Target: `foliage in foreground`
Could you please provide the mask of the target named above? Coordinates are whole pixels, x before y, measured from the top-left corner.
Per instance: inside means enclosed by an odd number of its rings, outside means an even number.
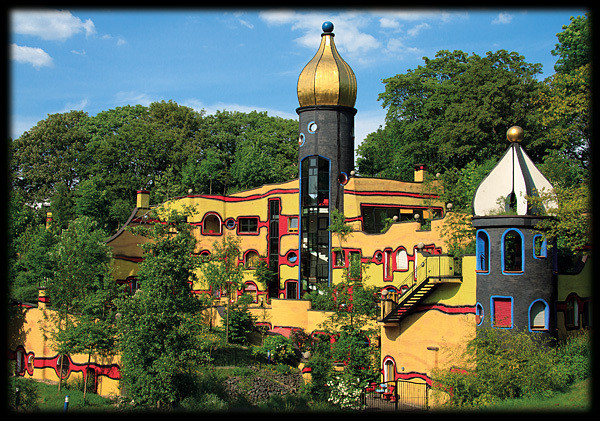
[[[448,394],[447,406],[463,408],[485,406],[507,399],[537,396],[547,396],[555,392],[565,390],[576,381],[589,377],[591,368],[591,350],[589,333],[584,331],[556,344],[524,331],[510,331],[490,328],[481,330],[475,338],[470,341],[463,352],[456,356],[461,364],[436,370],[433,376],[436,389]]]

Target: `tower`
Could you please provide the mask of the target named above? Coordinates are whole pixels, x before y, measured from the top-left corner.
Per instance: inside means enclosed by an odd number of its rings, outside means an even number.
[[[322,27],[321,43],[316,54],[303,69],[298,79],[297,92],[300,107],[296,110],[299,116],[300,222],[300,264],[299,275],[301,287],[304,291],[318,288],[319,284],[326,285],[330,282],[331,262],[331,237],[327,229],[330,222],[330,214],[335,208],[343,212],[343,189],[354,166],[354,117],[356,113],[355,104],[357,87],[355,75],[352,70],[339,54],[334,43],[333,24],[326,21]]]
[[[477,188],[473,201],[474,215],[472,222],[476,230],[477,311],[478,325],[496,328],[526,330],[552,335],[555,330],[555,319],[556,284],[553,261],[544,238],[534,227],[545,217],[546,208],[557,206],[553,199],[543,204],[533,203],[529,198],[540,195],[542,191],[553,193],[553,187],[536,167],[522,148],[523,130],[516,125],[507,131],[507,138],[511,144],[507,151],[494,168]]]

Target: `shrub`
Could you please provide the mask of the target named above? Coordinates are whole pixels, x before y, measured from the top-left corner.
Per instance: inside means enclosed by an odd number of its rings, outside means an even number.
[[[253,355],[254,355],[264,361],[274,363],[280,363],[284,364],[295,365],[296,359],[296,355],[293,344],[293,341],[281,335],[273,335],[267,337],[264,341],[262,346],[253,348]]]
[[[589,350],[583,337],[575,337],[556,347],[540,336],[523,331],[510,331],[489,328],[480,330],[475,338],[470,341],[460,357],[461,364],[466,370],[436,370],[433,377],[439,388],[450,392],[449,406],[484,406],[503,399],[527,396],[542,395],[565,388],[575,379],[585,377],[589,372]]]
[[[38,397],[39,395],[36,383],[31,380],[20,378],[11,377],[8,381],[8,388],[6,396],[6,400],[8,405],[8,409],[12,411],[34,411],[38,410]],[[16,391],[18,388],[18,394]]]
[[[344,372],[343,374],[335,376],[326,383],[330,390],[330,395],[328,401],[341,409],[346,409],[357,410],[364,409],[364,404],[361,398],[362,392],[366,384],[362,383],[359,378]]]

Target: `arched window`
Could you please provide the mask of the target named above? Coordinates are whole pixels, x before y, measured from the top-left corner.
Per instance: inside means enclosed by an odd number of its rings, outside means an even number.
[[[256,284],[252,282],[246,282],[244,285],[244,290],[243,288],[244,295],[248,295],[252,296],[253,303],[257,303],[258,301],[258,290]]]
[[[522,273],[524,270],[524,243],[523,236],[519,230],[515,229],[509,229],[502,235],[502,271],[507,274]]]
[[[529,308],[529,331],[540,331],[549,329],[548,325],[549,317],[549,311],[547,303],[543,299],[538,299],[531,304]]]
[[[475,314],[476,318],[476,322],[478,326],[481,325],[484,319],[484,311],[483,306],[479,303],[477,303],[476,306],[476,310]]]
[[[565,318],[565,323],[566,327],[571,328],[577,328],[579,325],[579,304],[576,296],[572,296],[566,301]]]
[[[202,235],[221,235],[221,220],[219,216],[211,213],[206,215],[203,222],[202,227]]]
[[[401,248],[396,251],[396,266],[397,270],[405,271],[408,270],[408,256],[406,250],[402,248]]]
[[[259,256],[257,252],[253,250],[251,250],[246,252],[245,259],[245,268],[248,269],[254,269],[258,266],[259,260]]]
[[[478,230],[476,237],[476,254],[477,258],[476,265],[476,270],[481,273],[489,274],[490,270],[490,244],[489,237],[486,231],[482,230]]]
[[[546,258],[547,256],[547,240],[540,234],[536,234],[533,238],[533,252],[534,258]]]
[[[389,358],[384,363],[384,382],[393,381],[395,380],[395,363],[393,359]]]

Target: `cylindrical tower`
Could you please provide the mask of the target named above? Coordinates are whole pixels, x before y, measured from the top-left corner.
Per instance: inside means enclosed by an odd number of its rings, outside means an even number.
[[[477,285],[476,289],[478,325],[487,327],[524,330],[549,335],[555,335],[555,322],[556,280],[554,269],[554,260],[545,238],[536,228],[539,222],[546,217],[544,206],[556,206],[555,200],[549,200],[543,205],[530,199],[544,191],[552,194],[552,187],[520,146],[524,131],[520,127],[514,126],[508,130],[507,137],[512,144],[496,166],[477,188],[473,201],[475,213],[472,222],[476,230]]]
[[[356,92],[357,85],[355,76],[352,70],[339,54],[334,44],[333,23],[325,22],[322,27],[323,31],[319,48],[316,54],[304,68],[299,77],[297,86],[298,98],[300,107],[296,110],[299,116],[300,219],[300,283],[304,291],[318,288],[318,284],[328,284],[330,280],[331,258],[329,224],[331,210],[337,209],[343,212],[343,189],[354,167],[354,124]]]

